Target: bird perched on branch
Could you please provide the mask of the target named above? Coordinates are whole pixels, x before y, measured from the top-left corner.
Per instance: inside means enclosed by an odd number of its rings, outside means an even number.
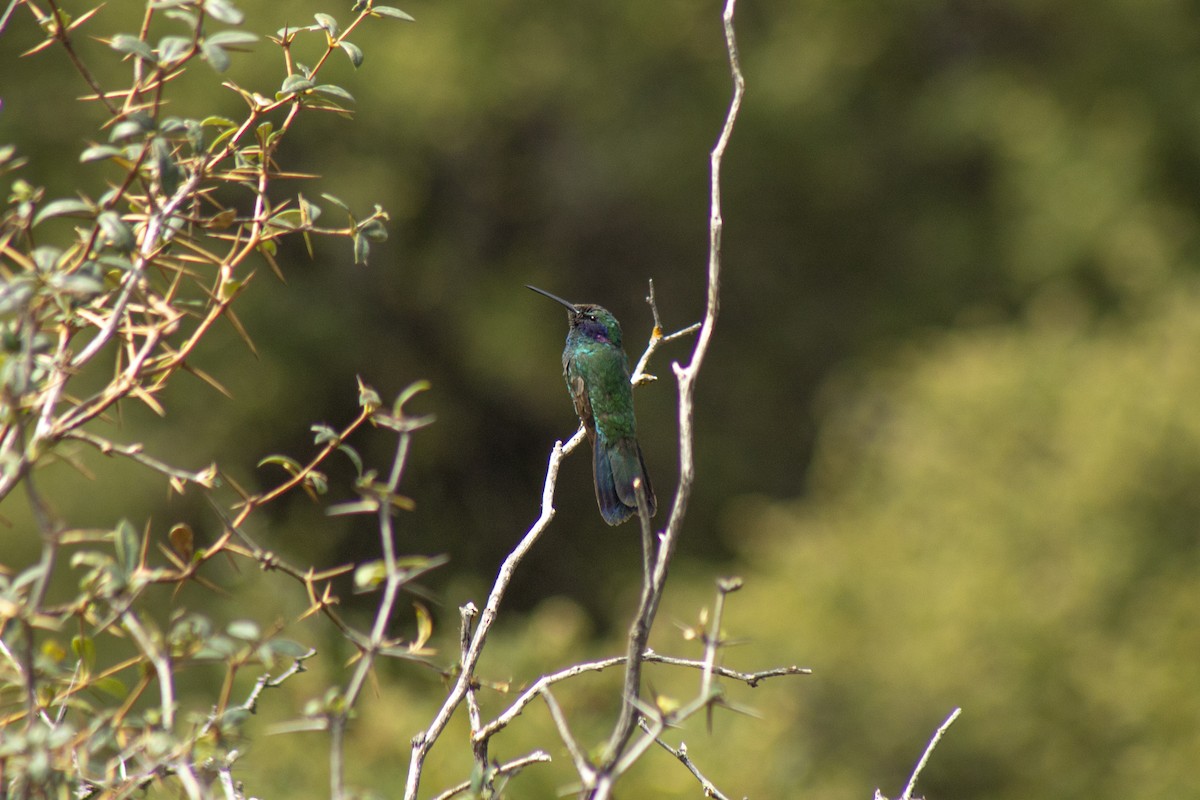
[[[637,438],[628,360],[622,346],[622,336],[619,323],[609,311],[595,304],[574,304],[534,286],[526,287],[561,304],[568,309],[569,328],[563,355],[564,376],[578,416],[592,445],[595,491],[601,515],[610,526],[620,524],[638,512],[636,481],[640,479],[648,515],[653,516],[656,510],[656,501]]]

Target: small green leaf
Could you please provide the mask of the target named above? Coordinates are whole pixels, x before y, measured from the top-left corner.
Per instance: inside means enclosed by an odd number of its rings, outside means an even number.
[[[104,211],[97,219],[101,232],[109,246],[120,252],[129,252],[133,250],[136,243],[134,235],[131,229],[115,211]]]
[[[153,141],[151,147],[154,165],[157,172],[162,189],[168,195],[173,195],[178,187],[182,176],[182,171],[174,160],[170,145],[166,140],[157,136]]]
[[[266,644],[276,655],[294,659],[308,656],[313,650],[293,640],[280,638],[272,640]]]
[[[204,133],[202,127],[195,120],[189,119],[184,121],[186,136],[188,143],[194,153],[199,153],[203,148]]]
[[[152,63],[156,63],[156,58],[149,44],[137,37],[127,34],[116,34],[110,42],[111,47],[119,52],[136,56]]]
[[[413,17],[400,9],[388,6],[374,6],[371,10],[374,16],[384,16],[404,21],[416,21]]]
[[[364,236],[359,233],[354,233],[353,240],[354,262],[358,265],[366,265],[368,262],[370,247],[369,240]]]
[[[386,564],[381,560],[372,560],[361,564],[355,569],[354,578],[354,585],[356,593],[370,592],[383,583],[386,578]]]
[[[220,32],[207,36],[205,41],[209,43],[228,48],[243,48],[257,43],[259,37],[255,34],[243,31],[231,30]]]
[[[62,249],[51,246],[41,246],[34,249],[31,254],[34,263],[38,271],[45,274],[49,274],[56,269],[62,256]]]
[[[379,510],[379,502],[373,498],[365,498],[365,499],[332,505],[326,509],[327,516],[343,516],[347,515],[375,513]]]
[[[238,294],[245,285],[244,281],[233,279],[227,279],[222,281],[218,291],[218,299],[222,302],[227,302]]]
[[[105,287],[103,282],[99,277],[81,273],[61,277],[55,283],[58,289],[66,294],[82,298],[92,297],[103,292]]]
[[[388,498],[392,506],[397,509],[405,511],[413,511],[416,507],[415,501],[406,496],[392,494]]]
[[[217,72],[223,72],[227,70],[231,64],[231,59],[227,52],[220,46],[209,41],[201,41],[200,46],[202,55]]]
[[[94,688],[120,700],[125,699],[128,694],[128,690],[124,683],[117,678],[109,676],[94,679],[89,683],[90,688]]]
[[[357,68],[361,66],[364,60],[364,53],[358,46],[348,41],[340,41],[337,45],[346,53],[354,67]]]
[[[255,130],[256,139],[261,147],[265,148],[269,146],[272,140],[272,135],[274,132],[274,124],[269,121],[265,121],[257,126]]]
[[[289,209],[272,216],[267,222],[267,226],[274,227],[286,230],[296,230],[304,225],[303,212],[299,209]]]
[[[416,617],[417,627],[417,637],[412,646],[413,651],[418,650],[424,647],[431,637],[433,632],[433,623],[431,615],[426,608],[422,604],[414,602],[413,604]]]
[[[315,424],[310,427],[314,434],[314,443],[318,446],[341,441],[336,431],[328,425],[320,424]]]
[[[299,93],[313,89],[315,85],[312,81],[302,74],[297,73],[288,76],[284,79],[279,92],[284,95]]]
[[[135,121],[131,120],[124,120],[114,125],[110,132],[110,141],[119,141],[143,134],[145,130],[142,125]]]
[[[382,404],[382,399],[376,390],[372,387],[366,384],[359,377],[359,401],[360,405],[367,409],[372,410],[379,408]],[[362,472],[361,467],[359,472]]]
[[[80,661],[90,670],[95,665],[96,651],[95,644],[93,639],[86,636],[77,635],[72,638],[71,644],[71,648],[76,657]]]
[[[190,30],[195,30],[198,23],[196,15],[192,12],[184,8],[172,8],[165,11],[164,14],[167,18],[181,22],[184,26]],[[193,0],[186,0],[190,3]]]
[[[342,87],[330,84],[324,84],[313,87],[315,91],[331,96],[351,102],[355,102],[352,95]]]
[[[356,470],[356,474],[360,475],[363,473],[364,465],[361,457],[356,450],[348,445],[342,444],[337,448],[341,451],[351,460],[354,465]]]
[[[308,473],[305,478],[304,484],[312,488],[318,494],[323,495],[327,493],[328,489],[328,482],[327,478],[323,473],[313,470]]]
[[[281,466],[292,475],[298,474],[301,469],[301,465],[295,460],[289,457],[281,455],[271,455],[260,460],[257,465],[259,468],[269,464],[276,464]]]
[[[322,197],[328,201],[340,207],[349,213],[351,208],[346,203],[336,196],[326,193],[322,193]]]
[[[428,380],[419,380],[405,388],[397,398],[393,406],[393,413],[395,417],[403,417],[403,406],[413,397],[417,394],[428,390],[432,387]]]
[[[321,216],[322,209],[309,201],[301,194],[298,197],[298,203],[304,219],[309,223],[315,222]]]
[[[20,281],[14,280],[0,285],[0,315],[10,314],[23,308],[33,294],[33,288],[28,281]]]
[[[123,156],[123,150],[109,145],[94,145],[85,149],[81,154],[79,159],[81,163],[85,163],[113,158],[118,158]]]
[[[33,220],[33,225],[37,226],[43,220],[60,216],[79,215],[90,215],[93,209],[90,203],[79,199],[67,198],[53,201],[41,207]]]
[[[238,620],[230,623],[227,627],[227,632],[231,637],[247,641],[257,641],[261,636],[261,632],[259,627],[255,622],[248,620]]]
[[[361,234],[374,241],[381,242],[387,240],[388,234],[386,226],[378,219],[370,219],[363,223],[360,229]]]
[[[159,64],[168,65],[173,64],[183,59],[191,50],[194,40],[190,37],[170,35],[160,39],[157,48]]]
[[[227,118],[219,116],[208,116],[200,122],[200,126],[207,127],[236,128],[236,123]]]
[[[133,265],[128,257],[114,254],[106,254],[101,256],[98,260],[102,266],[121,271],[128,271],[133,269]]]
[[[86,567],[97,568],[107,568],[114,564],[113,558],[102,552],[91,550],[84,550],[73,553],[70,560],[70,564],[72,568]]]
[[[227,637],[220,635],[215,635],[205,641],[202,647],[198,649],[194,656],[198,660],[212,660],[216,661],[225,660],[237,652],[238,646]]]
[[[330,37],[335,38],[339,36],[340,32],[340,28],[334,18],[328,14],[320,13],[315,13],[314,18],[319,26],[327,32]]]
[[[243,13],[239,10],[228,0],[204,0],[204,10],[208,15],[221,22],[232,25],[240,25],[244,18]]]
[[[121,520],[113,532],[114,544],[118,565],[123,571],[126,576],[130,575],[136,570],[140,557],[140,539],[135,528],[126,520]]]

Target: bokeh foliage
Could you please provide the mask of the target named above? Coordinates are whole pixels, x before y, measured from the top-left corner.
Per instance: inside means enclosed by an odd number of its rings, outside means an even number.
[[[733,604],[732,633],[753,639],[756,655],[811,664],[818,676],[772,695],[759,727],[718,723],[718,753],[779,755],[751,784],[722,784],[752,796],[862,796],[901,785],[926,736],[954,704],[966,707],[919,787],[934,797],[1163,797],[1195,791],[1182,760],[1195,751],[1195,692],[1187,687],[1197,573],[1194,290],[1200,211],[1200,48],[1189,3],[1127,0],[743,3],[740,33],[750,93],[726,168],[726,269],[721,326],[700,390],[698,514],[685,550],[698,559],[737,557],[751,588]],[[556,368],[563,321],[519,288],[526,281],[614,309],[634,342],[650,327],[640,296],[652,275],[669,325],[699,313],[706,158],[727,89],[714,7],[685,1],[574,6],[543,0],[407,6],[420,22],[401,42],[367,29],[355,124],[325,118],[297,127],[287,145],[299,168],[323,172],[354,208],[381,201],[393,215],[392,235],[363,269],[337,248],[287,249],[287,292],[245,291],[243,313],[263,356],[251,361],[228,330],[206,352],[237,400],[228,404],[199,385],[178,392],[167,427],[134,410],[126,421],[197,467],[235,452],[302,451],[308,431],[295,420],[344,419],[353,406],[353,376],[363,373],[388,396],[419,375],[433,380],[441,420],[413,456],[413,549],[453,555],[447,583],[435,584],[448,612],[482,585],[533,512],[547,445],[574,425]],[[597,527],[583,458],[563,470],[562,533],[537,553],[519,602],[530,609],[529,627],[509,632],[516,653],[543,642],[539,622],[568,607],[587,639],[632,601],[611,577],[636,572],[636,542]],[[80,134],[44,102],[67,68],[44,55],[18,62],[28,32],[14,26],[0,38],[0,75],[2,140],[22,142],[41,185],[72,192]],[[270,536],[332,564],[364,552],[372,534],[347,524],[342,536],[311,540],[311,512],[300,502],[271,518]],[[670,484],[674,404],[665,383],[637,394],[643,443],[657,483]],[[251,20],[308,24],[315,7],[244,2]],[[709,595],[707,571],[679,570],[681,618]],[[363,719],[367,742],[404,744],[411,724]],[[77,512],[111,524],[122,515],[116,499],[81,495]],[[388,689],[387,706],[415,706],[426,686]],[[202,437],[179,439],[176,421],[205,418]],[[232,103],[218,88],[196,87],[196,103]],[[157,504],[162,493],[132,484],[126,497]],[[232,466],[253,486],[253,457]]]

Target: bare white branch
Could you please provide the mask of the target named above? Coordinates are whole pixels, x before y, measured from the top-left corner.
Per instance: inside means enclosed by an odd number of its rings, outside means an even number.
[[[551,762],[552,758],[549,754],[542,750],[536,750],[531,753],[521,757],[490,768],[490,774],[493,780],[497,777],[513,775],[531,764]],[[435,796],[432,800],[447,800],[469,790],[472,785],[472,781],[465,781]]]
[[[721,257],[722,215],[720,181],[722,161],[738,115],[744,93],[744,78],[740,66],[734,24],[735,0],[727,0],[723,14],[723,25],[733,87],[733,93],[722,129],[710,156],[710,212],[706,310],[689,363],[685,366],[673,364],[679,387],[678,415],[679,426],[680,475],[675,496],[666,527],[661,535],[654,570],[644,588],[642,602],[630,628],[629,657],[621,714],[610,738],[606,755],[600,768],[601,774],[608,774],[617,767],[635,727],[637,694],[640,683],[640,655],[644,650],[665,586],[668,568],[679,539],[695,479],[693,418],[696,380],[709,348],[719,311]]]
[[[900,799],[903,800],[912,800],[912,794],[917,780],[933,751],[944,734],[961,713],[961,708],[955,708],[934,734],[913,771]]]

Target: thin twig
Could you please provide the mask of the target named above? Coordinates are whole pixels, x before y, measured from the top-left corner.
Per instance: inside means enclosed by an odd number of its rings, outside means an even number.
[[[718,665],[712,668],[715,675],[739,681],[752,688],[756,688],[761,681],[771,678],[795,675],[812,675],[812,669],[793,665],[754,672],[742,672]],[[688,667],[699,669],[705,669],[705,662],[689,659],[683,659],[662,655],[648,650],[643,656],[644,661],[668,665]]]
[[[385,644],[385,636],[400,589],[411,577],[411,571],[398,567],[395,550],[393,517],[395,509],[389,499],[397,492],[406,464],[412,436],[412,428],[406,428],[400,432],[390,474],[386,486],[386,498],[380,502],[378,514],[380,536],[386,576],[383,596],[377,610],[368,645],[363,651],[343,695],[342,711],[330,720],[331,744],[330,754],[331,772],[331,790],[333,800],[340,800],[344,795],[344,736],[350,713],[374,664],[375,656]]]
[[[701,684],[700,696],[708,701],[707,712],[707,725],[710,732],[712,728],[713,701],[717,698],[718,694],[713,685],[713,680],[718,652],[722,645],[721,630],[726,598],[729,593],[739,590],[743,584],[741,578],[721,578],[717,582],[718,590],[709,632],[705,634],[705,653]]]
[[[710,213],[706,309],[689,364],[672,364],[679,386],[678,416],[679,420],[680,475],[674,502],[659,547],[651,583],[643,594],[644,600],[630,629],[631,644],[639,637],[649,635],[665,585],[668,569],[682,528],[695,478],[693,421],[695,382],[710,345],[719,310],[721,255],[721,240],[723,225],[720,185],[721,165],[744,96],[744,80],[740,66],[734,24],[735,0],[727,0],[723,14],[723,25],[733,87],[733,94],[721,132],[710,156]],[[633,709],[637,701],[636,690],[629,692],[628,683],[622,701],[622,712],[613,731],[600,772],[605,777],[617,767],[634,729],[637,715]],[[607,798],[611,781],[597,781],[597,789],[589,796],[595,800]],[[631,660],[626,666],[627,672],[640,669],[635,663],[643,648],[631,648]]]
[[[168,656],[160,651],[136,615],[126,611],[121,614],[125,629],[129,631],[142,652],[154,667],[158,679],[160,695],[161,727],[165,731],[171,731],[174,725],[175,703],[173,677]]]
[[[656,300],[653,279],[650,279],[646,301],[651,309],[654,326],[649,344],[634,368],[631,378],[631,383],[637,387],[657,380],[656,376],[649,374],[645,371],[651,358],[660,346],[693,333],[701,328],[701,323],[695,323],[668,335],[664,335],[662,331],[662,323]]]
[[[549,459],[543,490],[540,515],[519,543],[506,557],[500,568],[461,665],[457,678],[446,699],[427,729],[414,736],[404,796],[406,800],[416,800],[425,760],[430,750],[442,733],[456,709],[463,700],[469,686],[474,679],[475,668],[500,605],[517,567],[548,527],[555,514],[553,499],[558,474],[563,458],[583,441],[584,433],[582,428],[565,444],[556,442]]]
[[[497,777],[514,775],[525,767],[535,763],[546,763],[552,760],[551,756],[543,750],[536,750],[531,753],[516,759],[497,765],[489,769],[489,776],[492,781]],[[447,800],[470,789],[473,783],[469,779],[435,796],[432,800]]]
[[[954,709],[948,717],[936,731],[930,741],[913,771],[901,797],[900,800],[912,800],[912,794],[917,780],[933,751],[944,734],[961,713],[962,708],[958,707]]]
[[[215,475],[215,469],[211,468],[197,472],[189,471],[177,468],[144,453],[141,444],[121,445],[84,430],[76,429],[64,433],[62,438],[75,439],[91,445],[105,455],[121,455],[162,474],[177,480],[211,486]]]
[[[471,736],[473,755],[476,767],[482,776],[487,774],[488,747],[488,739],[475,737],[482,726],[482,717],[478,699],[476,681],[472,681],[467,684],[466,700]],[[462,620],[460,634],[460,663],[464,662],[469,651],[474,620],[479,616],[479,610],[472,601],[459,608]]]
[[[594,776],[594,770],[582,748],[571,732],[561,708],[548,687],[543,687],[540,693],[546,704],[560,736],[566,747],[585,786],[591,786]]]
[[[678,749],[673,748],[660,737],[655,737],[655,742],[677,759],[687,768],[700,783],[705,797],[721,800],[731,800],[723,793],[702,773],[691,759],[687,750],[686,743],[681,742]]]
[[[627,658],[623,655],[595,661],[575,664],[555,672],[544,675],[529,685],[505,711],[473,734],[473,740],[490,738],[516,719],[539,694],[542,688],[591,672],[602,671],[625,663]],[[781,667],[755,672],[743,672],[717,665],[712,668],[715,675],[741,682],[752,688],[756,688],[761,681],[776,677],[811,674],[812,669],[798,666]],[[705,669],[705,662],[701,660],[680,658],[662,655],[648,649],[643,652],[642,661],[699,670]]]

